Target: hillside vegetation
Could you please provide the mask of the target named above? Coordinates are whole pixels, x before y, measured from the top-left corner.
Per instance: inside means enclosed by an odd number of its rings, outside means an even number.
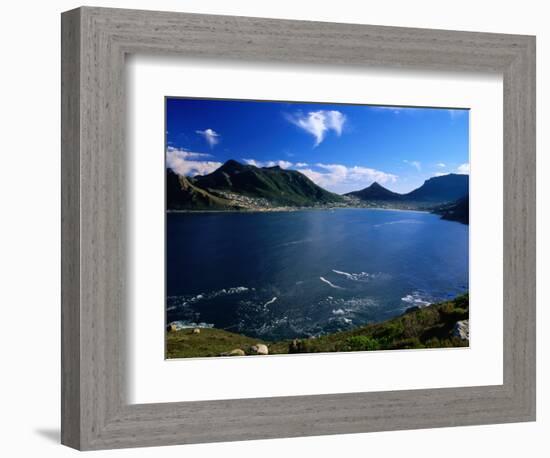
[[[171,210],[180,210],[192,208],[198,210],[224,210],[239,209],[231,201],[214,195],[205,190],[199,188],[191,183],[188,177],[177,175],[168,168],[166,178],[167,208]]]
[[[452,203],[443,205],[434,209],[433,212],[440,215],[442,219],[452,221],[456,221],[460,222],[464,224],[469,224],[469,200],[466,196]]]

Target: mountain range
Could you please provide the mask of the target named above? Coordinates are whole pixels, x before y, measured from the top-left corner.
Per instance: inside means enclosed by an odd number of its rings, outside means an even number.
[[[422,186],[406,194],[401,194],[393,192],[385,188],[376,182],[361,190],[348,193],[346,195],[358,198],[365,201],[394,201],[422,203],[427,205],[440,204],[446,202],[453,202],[469,194],[469,175],[450,174],[429,178]]]
[[[166,175],[166,201],[168,210],[258,210],[285,207],[377,207],[419,209],[437,211],[443,218],[463,221],[466,213],[469,191],[469,175],[451,174],[429,178],[422,186],[406,194],[399,194],[388,189],[376,182],[361,190],[351,192],[342,196],[323,189],[299,171],[284,169],[278,166],[262,167],[240,163],[234,160],[229,160],[210,174],[192,177],[180,176],[167,167]]]

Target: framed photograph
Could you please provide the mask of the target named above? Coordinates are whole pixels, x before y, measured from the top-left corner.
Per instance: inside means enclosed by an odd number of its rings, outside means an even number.
[[[82,7],[62,14],[62,443],[81,450],[288,437],[535,420],[535,38],[525,36]]]
[[[238,356],[457,347],[469,347],[468,261],[469,257],[469,109],[183,98],[166,97],[166,358]]]

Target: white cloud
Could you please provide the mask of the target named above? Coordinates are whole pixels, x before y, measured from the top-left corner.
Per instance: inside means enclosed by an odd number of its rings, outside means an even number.
[[[196,130],[195,132],[200,135],[203,136],[211,148],[217,144],[219,143],[219,141],[220,135],[212,129],[208,128],[209,129],[201,130]]]
[[[311,168],[299,168],[299,171],[305,175],[318,185],[334,192],[344,193],[363,188],[371,184],[375,181],[382,184],[387,183],[394,183],[398,177],[394,175],[370,168],[358,166],[349,167],[341,164],[326,164],[318,163],[314,166],[317,170]]]
[[[212,156],[208,154],[188,151],[184,149],[180,149],[169,146],[166,151],[166,165],[177,174],[181,176],[187,176],[204,175],[212,172],[221,166],[221,162],[205,160],[200,160]]]
[[[300,162],[299,162],[294,165],[297,167],[307,167],[308,165],[308,163]]]
[[[277,165],[282,168],[284,169],[288,169],[289,168],[293,165],[292,162],[281,160],[273,162],[274,161],[269,161],[267,166],[270,167]]]
[[[264,166],[260,164],[260,161],[256,161],[255,159],[249,159],[243,158],[243,160],[246,164],[255,166],[256,167],[261,167]]]
[[[335,110],[329,111],[324,113],[328,118],[328,128],[334,130],[339,137],[341,135],[343,126],[346,120],[346,118],[344,114],[340,112]]]
[[[437,172],[433,175],[437,177],[449,175],[449,173],[447,172]]]
[[[299,113],[292,115],[288,115],[287,118],[290,122],[304,130],[315,138],[315,142],[314,146],[318,146],[324,139],[327,132],[331,130],[335,132],[339,136],[341,135],[346,118],[344,114],[336,110],[320,110],[310,112],[305,115],[303,113]]]
[[[212,157],[212,155],[208,153],[203,153],[190,151],[183,148],[177,148],[172,146],[168,146],[166,151],[168,152],[166,153],[176,154],[183,158],[203,158]]]
[[[441,168],[445,168],[446,166],[446,164],[441,162],[439,163],[437,163],[436,166]]]
[[[469,174],[470,172],[470,164],[468,163],[464,163],[459,166],[458,165],[457,171],[462,174]]]
[[[258,167],[269,167],[278,166],[282,168],[283,169],[287,169],[295,165],[291,162],[283,160],[273,161],[258,161],[254,159],[249,159],[243,158],[243,160],[246,164],[251,165]]]
[[[421,163],[418,161],[412,161],[404,160],[403,162],[408,164],[414,167],[417,171],[421,171]]]

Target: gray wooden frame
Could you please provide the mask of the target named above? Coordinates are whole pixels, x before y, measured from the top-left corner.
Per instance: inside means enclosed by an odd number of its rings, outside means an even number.
[[[62,443],[81,450],[317,435],[480,424],[528,421],[535,420],[535,37],[526,36],[281,20],[83,7],[62,14]],[[125,393],[125,361],[126,248],[125,90],[124,83],[125,55],[132,53],[156,53],[258,61],[476,71],[501,73],[504,83],[504,385],[438,389],[137,405],[127,404]]]

